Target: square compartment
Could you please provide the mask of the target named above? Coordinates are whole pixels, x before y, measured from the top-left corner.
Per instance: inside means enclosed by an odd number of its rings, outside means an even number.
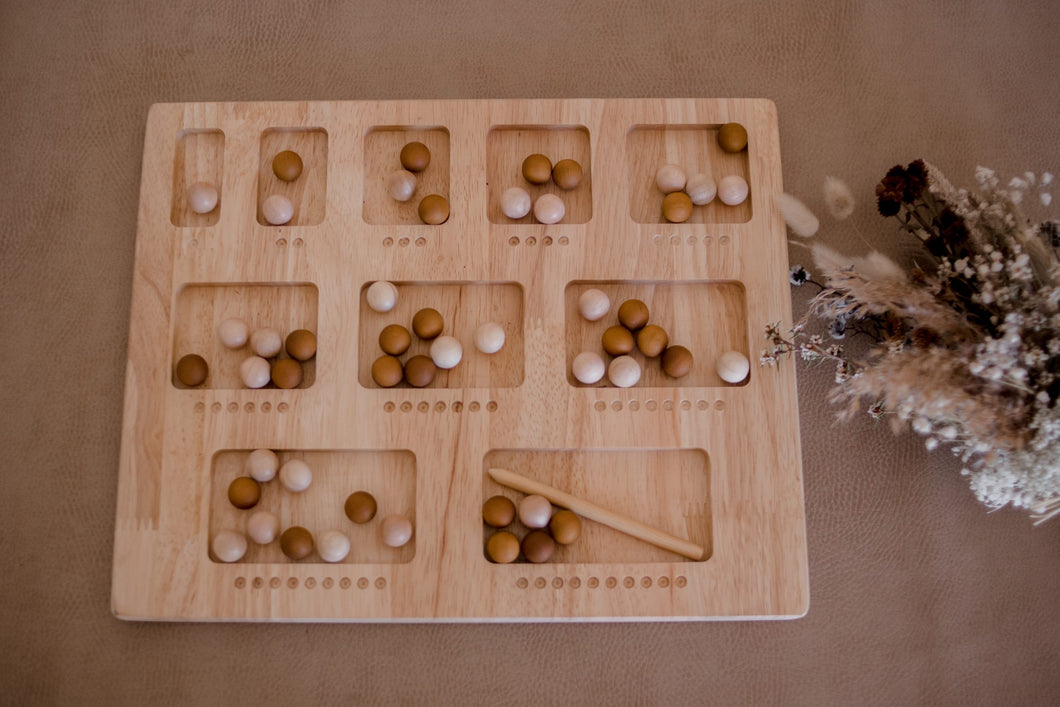
[[[278,516],[281,531],[295,525],[306,527],[317,542],[321,534],[330,530],[342,531],[351,541],[351,552],[341,564],[393,564],[410,562],[415,554],[416,533],[416,457],[409,450],[348,450],[328,451],[276,450],[281,465],[289,459],[302,459],[313,472],[311,486],[299,493],[288,492],[277,478],[261,484],[261,500],[251,509],[237,509],[227,498],[228,485],[236,478],[247,475],[243,464],[252,450],[225,450],[213,455],[210,494],[210,539],[220,530],[232,530],[245,533],[247,520],[256,510],[266,510]],[[263,546],[249,540],[247,552],[239,563],[284,563],[301,564],[324,563],[315,549],[307,558],[295,562],[283,555],[278,538]],[[405,515],[413,522],[413,536],[409,543],[399,548],[388,547],[380,540],[379,529],[382,518],[393,513]],[[354,524],[345,514],[344,505],[348,495],[361,490],[369,492],[377,502],[377,515],[366,524]]]
[[[175,151],[171,219],[173,225],[183,227],[200,227],[213,226],[218,222],[223,199],[224,133],[219,130],[186,130],[179,133]],[[188,187],[198,182],[205,182],[214,186],[218,193],[218,202],[212,211],[205,214],[196,213],[188,207]]]
[[[276,194],[284,196],[290,200],[294,207],[293,217],[285,226],[308,226],[320,224],[325,217],[327,193],[328,151],[328,134],[323,128],[269,128],[261,136],[258,185],[257,220],[260,225],[272,226],[264,218],[261,205],[269,197]],[[298,154],[304,164],[302,173],[295,181],[287,182],[276,177],[272,167],[273,159],[277,154],[288,149]]]
[[[234,351],[222,345],[217,333],[218,325],[227,318],[239,318],[247,323],[252,334],[255,329],[270,327],[278,330],[283,338],[296,329],[306,329],[317,335],[319,357],[318,306],[318,289],[313,284],[232,284],[186,285],[177,296],[170,376],[174,387],[186,388],[175,376],[175,364],[183,355],[195,353],[205,358],[209,367],[209,378],[197,388],[230,389],[245,389],[240,374],[240,363],[253,354],[248,345]],[[299,388],[308,388],[314,383],[317,357],[302,364],[304,378]],[[266,387],[275,388],[271,383]]]
[[[608,365],[612,359],[602,348],[601,338],[606,328],[618,324],[618,307],[628,299],[639,299],[649,307],[649,323],[660,326],[667,332],[670,344],[685,346],[693,353],[694,363],[690,373],[679,379],[669,377],[662,371],[659,357],[649,359],[635,348],[631,355],[641,364],[641,379],[634,388],[728,386],[718,375],[715,368],[715,359],[725,351],[736,350],[751,358],[749,352],[745,287],[737,281],[654,282],[650,281],[579,281],[568,284],[565,294],[566,329],[567,335],[566,376],[570,384],[577,387],[614,387],[606,377],[592,386],[584,386],[573,377],[572,366],[573,358],[583,351],[597,352]],[[594,288],[603,291],[611,301],[610,312],[598,321],[588,322],[580,313],[578,301],[583,292]]]
[[[539,224],[531,213],[520,219],[510,219],[501,211],[501,195],[510,187],[521,187],[529,193],[533,203],[544,193],[556,194],[563,200],[566,210],[564,218],[556,226],[587,223],[592,217],[592,175],[590,133],[583,125],[533,126],[495,126],[490,129],[487,138],[488,219],[493,224]],[[582,182],[577,188],[568,191],[561,189],[552,181],[539,185],[529,183],[522,175],[522,164],[526,157],[536,153],[544,154],[554,164],[563,159],[572,159],[579,163],[583,172]]]
[[[655,186],[656,172],[665,164],[671,163],[681,166],[689,177],[699,173],[710,174],[716,182],[728,175],[738,175],[750,184],[748,151],[753,145],[736,154],[723,151],[716,141],[720,125],[658,125],[654,126],[636,126],[629,131],[626,141],[627,162],[630,193],[630,216],[635,222],[647,224],[670,224],[662,217],[662,202],[665,195]],[[755,196],[752,191],[743,203],[733,206],[724,205],[717,197],[707,205],[693,207],[692,216],[684,223],[746,223],[752,218],[752,203]]]
[[[482,502],[495,495],[507,496],[517,505],[527,495],[496,483],[488,474],[490,468],[503,468],[547,485],[654,528],[697,544],[704,548],[703,562],[712,556],[712,528],[710,486],[710,458],[702,449],[656,449],[604,450],[491,450],[483,460]],[[581,536],[569,546],[558,545],[548,564],[693,562],[686,557],[630,536],[597,522],[582,518]],[[491,535],[500,530],[508,530],[521,540],[530,531],[517,519],[509,528],[495,529],[482,523],[483,560],[489,563],[484,546]],[[517,562],[525,562],[521,554]]]
[[[366,223],[380,225],[424,225],[418,214],[418,205],[421,199],[430,194],[438,194],[450,201],[450,135],[446,128],[438,126],[376,126],[369,130],[364,139],[364,184],[363,219]],[[386,181],[392,173],[403,169],[400,159],[401,150],[406,144],[417,141],[426,145],[431,154],[431,159],[426,169],[416,174],[417,184],[412,198],[405,202],[396,201],[387,192]]]

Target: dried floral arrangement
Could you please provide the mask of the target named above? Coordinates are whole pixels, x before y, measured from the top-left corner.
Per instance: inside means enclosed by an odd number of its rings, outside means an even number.
[[[812,364],[834,363],[836,384],[830,396],[845,419],[864,409],[875,420],[888,419],[896,433],[909,428],[925,437],[929,451],[945,445],[960,457],[976,498],[993,510],[1007,505],[1028,511],[1038,523],[1060,514],[1060,224],[1056,221],[1032,222],[1020,212],[1025,195],[1034,194],[1048,207],[1052,175],[1028,173],[1003,185],[993,170],[977,168],[977,191],[956,188],[933,166],[919,159],[905,167],[894,166],[876,187],[876,205],[881,216],[896,219],[898,229],[923,244],[914,266],[907,271],[879,252],[857,257],[846,257],[818,241],[794,241],[811,249],[814,273],[798,264],[789,273],[793,287],[817,286],[806,316],[786,332],[776,322],[764,328],[768,346],[761,354],[761,364],[768,367],[790,353]],[[781,194],[778,204],[792,232],[802,238],[814,237],[820,225],[816,216],[794,196]],[[856,208],[850,189],[831,177],[825,183],[825,203],[836,220],[847,218]],[[866,336],[870,343],[857,357],[844,350],[843,340],[856,334]]]

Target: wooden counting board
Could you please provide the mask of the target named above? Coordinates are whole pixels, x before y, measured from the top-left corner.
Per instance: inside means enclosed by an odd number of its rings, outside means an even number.
[[[767,100],[656,99],[532,100],[176,104],[153,106],[147,122],[136,250],[113,570],[112,608],[120,618],[169,620],[446,621],[629,620],[797,617],[808,608],[808,573],[794,363],[761,370],[757,363],[764,323],[790,318],[785,231],[773,197],[782,191],[776,111]],[[492,495],[523,496],[489,477],[492,468],[505,468],[704,547],[704,558],[695,561],[585,519],[581,537],[544,563],[493,564],[483,550],[492,530],[482,523],[482,503]],[[316,553],[292,562],[273,544],[255,545],[237,563],[219,562],[210,541],[221,530],[245,531],[247,512],[230,505],[225,492],[251,451],[262,447],[307,462],[314,483],[299,495],[267,482],[259,506],[315,534],[339,529],[352,543],[345,560],[328,564]],[[616,321],[617,304],[632,296],[646,302],[655,322],[696,356],[689,376],[674,380],[637,352],[644,374],[638,386],[582,385],[571,375],[572,360],[583,349],[602,353],[599,336]],[[438,309],[465,352],[461,363],[425,388],[380,388],[370,376],[381,328],[428,306]],[[246,389],[238,369],[247,352],[224,349],[215,330],[230,316],[285,333],[301,327],[317,333],[318,349],[299,388]],[[751,187],[746,203],[698,206],[685,224],[665,224],[653,175],[663,163],[678,163],[690,174],[741,175]],[[562,196],[567,216],[555,226],[504,217],[499,196],[512,185]],[[405,142],[428,144],[433,157],[411,202],[394,202],[384,187]],[[526,184],[519,171],[523,158],[536,152],[581,163],[584,181],[573,191]],[[412,542],[396,550],[379,541],[379,518],[388,513],[406,514],[415,524]],[[175,363],[184,353],[200,353],[211,367],[204,385],[188,389],[174,377]],[[731,349],[751,359],[750,377],[741,385],[726,385],[715,371],[716,358]],[[342,512],[347,495],[363,488],[379,501],[376,520],[356,526]],[[452,212],[441,226],[420,223],[415,202],[427,192],[447,197]],[[366,288],[379,279],[398,285],[398,307],[384,315],[367,307]],[[609,294],[612,311],[596,323],[581,318],[577,297],[591,287]],[[270,172],[272,156],[288,148],[302,156],[305,171],[294,182],[281,182]],[[491,356],[474,349],[474,330],[489,320],[504,326],[506,347]],[[185,192],[199,180],[216,185],[220,204],[209,214],[193,214]],[[728,154],[717,146],[717,128],[728,121],[742,124],[750,135],[746,151]],[[261,204],[274,193],[291,199],[295,214],[286,226],[268,225]],[[414,338],[408,357],[429,347]]]

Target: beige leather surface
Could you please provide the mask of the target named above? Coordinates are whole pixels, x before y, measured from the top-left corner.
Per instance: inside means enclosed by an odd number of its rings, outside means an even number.
[[[1060,521],[1036,530],[1017,512],[987,513],[975,502],[947,452],[926,453],[917,440],[874,429],[867,419],[839,428],[823,400],[828,374],[808,371],[800,380],[811,598],[809,615],[793,622],[565,625],[157,625],[118,622],[108,612],[124,367],[143,134],[148,107],[155,102],[206,100],[643,96],[769,97],[778,104],[785,185],[817,208],[822,177],[838,175],[865,197],[888,166],[923,156],[965,184],[979,163],[1008,174],[1060,169],[1060,24],[1054,3],[856,2],[458,2],[66,2],[0,3],[0,336],[0,549],[0,704],[284,703],[533,704],[1055,704],[1060,698]],[[854,223],[829,239],[847,251],[865,247],[856,233],[908,263],[912,250],[863,202]]]

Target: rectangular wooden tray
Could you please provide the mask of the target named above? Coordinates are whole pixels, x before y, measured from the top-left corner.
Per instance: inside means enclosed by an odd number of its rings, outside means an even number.
[[[763,324],[790,319],[785,230],[773,197],[782,191],[776,110],[768,99],[580,99],[522,100],[162,104],[151,107],[146,131],[136,247],[113,568],[112,609],[119,618],[177,620],[436,621],[661,620],[798,617],[808,608],[808,572],[794,364],[758,369]],[[485,557],[481,503],[496,492],[520,498],[486,476],[492,466],[506,467],[706,547],[706,559],[694,562],[586,520],[582,537],[543,564],[493,564]],[[275,544],[251,547],[241,561],[225,564],[212,557],[209,539],[220,530],[244,530],[247,514],[227,503],[226,488],[256,447],[306,461],[314,471],[314,485],[298,496],[267,483],[260,506],[317,534],[333,528],[348,535],[353,549],[343,563],[327,564],[315,553],[297,563],[286,559]],[[689,377],[671,380],[641,356],[645,376],[633,389],[579,385],[570,364],[581,350],[600,350],[599,338],[627,297],[643,298],[672,341],[690,347],[697,361]],[[421,306],[437,307],[464,348],[464,361],[425,389],[377,387],[370,376],[382,325],[404,323]],[[232,315],[285,332],[301,327],[317,332],[318,352],[300,389],[243,389],[237,372],[242,353],[225,350],[216,339],[216,323]],[[715,176],[738,174],[749,182],[750,198],[740,206],[697,206],[688,223],[665,224],[653,174],[665,162]],[[357,527],[342,512],[345,497],[358,489],[371,490],[384,513],[405,513],[414,522],[414,540],[396,551],[379,542],[377,520]],[[504,217],[499,195],[510,186],[561,193],[567,217],[555,226]],[[429,145],[433,158],[411,203],[398,203],[386,196],[385,177],[399,167],[398,150],[412,139]],[[586,176],[573,192],[526,185],[519,164],[532,152],[580,161]],[[189,351],[210,361],[211,376],[200,388],[185,389],[172,373],[177,359]],[[753,362],[747,383],[728,386],[715,373],[715,357],[735,348]],[[493,358],[477,352],[471,342],[476,325],[493,319],[505,326],[508,344]],[[577,297],[589,287],[604,290],[614,303],[608,318],[590,323],[578,315]],[[449,220],[433,227],[418,222],[416,200],[428,191],[444,195],[452,205]],[[398,284],[399,305],[386,315],[366,307],[366,285],[382,278]],[[210,215],[190,212],[186,187],[203,179],[219,186],[220,203]],[[296,182],[279,182],[270,171],[271,157],[283,148],[298,151],[306,168]],[[276,192],[291,198],[295,217],[284,227],[265,224],[260,204]],[[717,129],[726,122],[740,122],[748,131],[748,150],[732,155],[717,147]]]

